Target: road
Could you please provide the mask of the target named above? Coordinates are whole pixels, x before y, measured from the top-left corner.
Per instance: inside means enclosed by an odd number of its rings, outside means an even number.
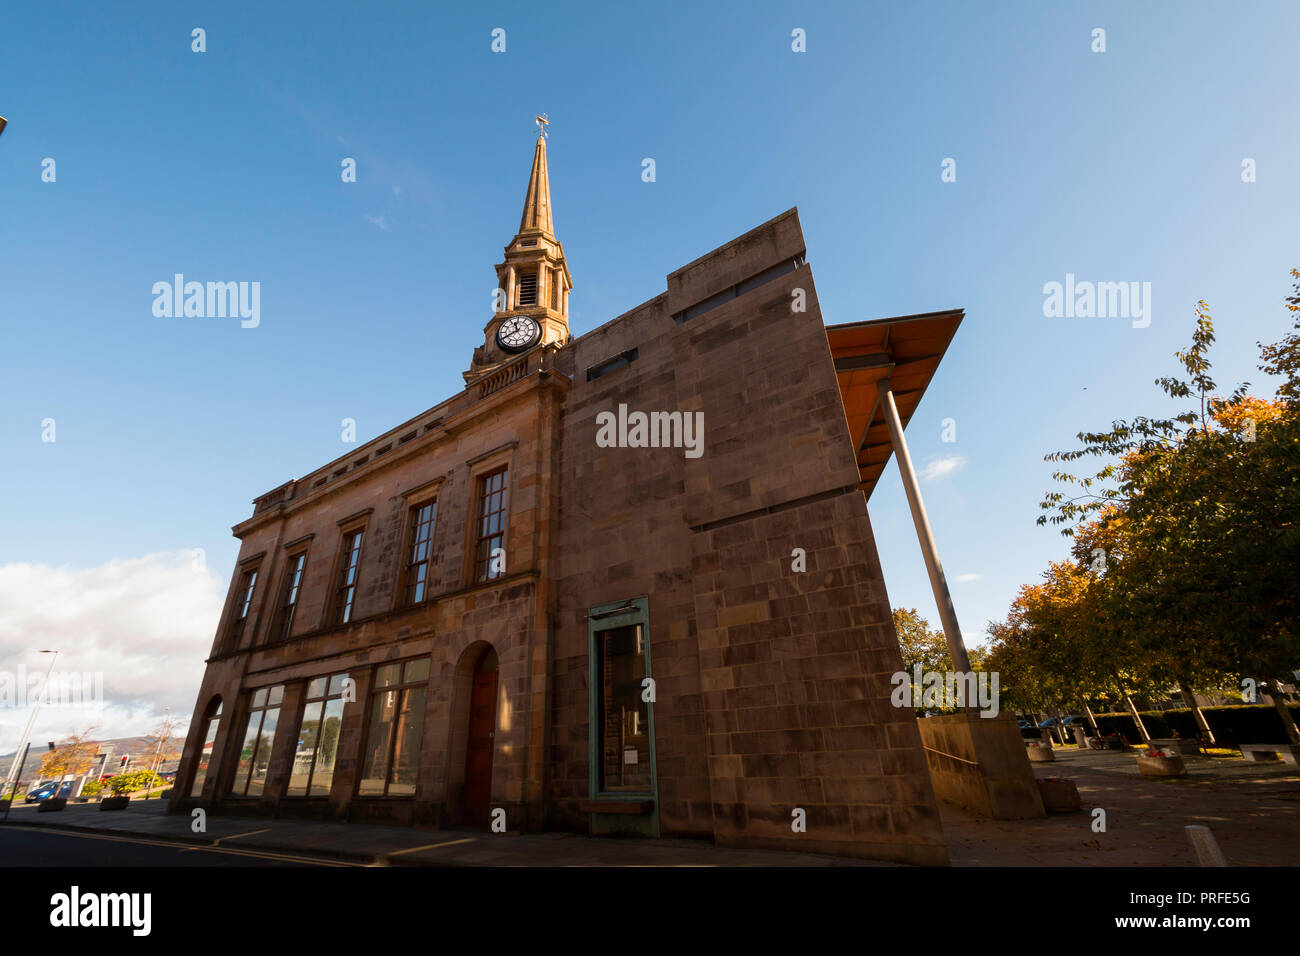
[[[331,860],[321,860],[284,853],[233,848],[191,846],[138,838],[53,830],[11,823],[0,827],[0,867],[44,866],[65,867],[125,866],[240,867],[331,866],[350,865]]]

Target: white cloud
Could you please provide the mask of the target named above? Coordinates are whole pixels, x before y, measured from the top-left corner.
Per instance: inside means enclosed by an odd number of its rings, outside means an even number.
[[[977,573],[967,573],[956,576],[955,581],[959,583],[968,583],[982,579],[982,575]]]
[[[930,481],[947,476],[962,468],[966,463],[964,457],[955,455],[931,459],[921,470],[919,474],[920,479],[924,481]]]
[[[364,217],[368,223],[369,222],[377,226],[384,231],[388,231],[389,228],[386,222],[386,216],[373,216],[367,215]]]
[[[102,701],[85,700],[43,705],[32,735],[34,745],[62,738],[93,723],[99,738],[142,735],[151,731],[167,705],[183,721],[191,712],[225,596],[225,583],[188,550],[113,561],[88,570],[21,563],[0,566],[0,692],[0,754],[13,751],[34,701],[27,698],[27,687],[37,692],[50,659],[40,649],[59,649],[54,677],[84,675],[84,687],[102,686]]]

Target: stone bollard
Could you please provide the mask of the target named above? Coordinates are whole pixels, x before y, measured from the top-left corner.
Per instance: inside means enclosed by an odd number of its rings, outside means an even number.
[[[1087,738],[1082,727],[1073,727],[1076,745],[1081,749],[1086,749],[1088,746]]]
[[[1081,802],[1075,781],[1060,778],[1039,779],[1037,782],[1044,807],[1049,813],[1072,812],[1081,810]]]
[[[1226,867],[1228,864],[1210,828],[1200,825],[1190,825],[1185,827],[1185,831],[1191,843],[1200,866]]]

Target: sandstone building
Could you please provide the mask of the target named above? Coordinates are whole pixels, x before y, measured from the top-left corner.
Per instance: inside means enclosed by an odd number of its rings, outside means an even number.
[[[569,330],[570,268],[553,226],[545,136],[537,140],[520,227],[496,268],[502,294],[458,393],[349,453],[256,499],[252,515],[233,528],[242,546],[198,698],[171,808],[389,821],[423,826],[549,830],[701,837],[728,845],[785,848],[941,865],[947,855],[916,719],[889,704],[890,675],[902,667],[866,504],[889,453],[888,412],[910,416],[962,316],[957,311],[824,327],[797,213],[792,209],[670,274],[665,292],[579,337]]]

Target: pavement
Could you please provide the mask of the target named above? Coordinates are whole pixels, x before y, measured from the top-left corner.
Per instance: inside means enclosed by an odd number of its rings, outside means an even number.
[[[1039,779],[1058,777],[1075,781],[1084,808],[1076,813],[1050,814],[1046,819],[1023,821],[988,821],[956,808],[942,807],[941,816],[953,866],[1198,866],[1184,827],[1190,825],[1208,825],[1231,866],[1296,866],[1300,859],[1300,768],[1276,762],[1256,763],[1237,757],[1183,756],[1189,773],[1185,778],[1155,779],[1141,776],[1133,752],[1095,751],[1056,746],[1054,762],[1030,764]],[[1094,822],[1104,821],[1105,831],[1094,831]],[[1104,810],[1104,818],[1094,815],[1094,809]]]
[[[165,801],[133,801],[123,811],[100,811],[97,804],[69,804],[63,811],[36,813],[34,805],[13,807],[8,825],[119,837],[124,839],[174,842],[231,850],[282,853],[373,866],[612,866],[775,867],[884,866],[889,864],[823,855],[716,847],[707,841],[672,839],[595,838],[578,834],[492,834],[481,831],[431,830],[367,824],[207,815],[205,833],[193,833],[188,814],[165,815]]]
[[[1231,866],[1295,866],[1300,858],[1300,770],[1287,764],[1246,762],[1240,758],[1184,757],[1190,773],[1183,779],[1156,780],[1140,776],[1133,752],[1089,751],[1068,746],[1055,748],[1055,762],[1031,764],[1037,778],[1060,777],[1076,782],[1084,809],[1028,821],[990,821],[950,806],[940,808],[953,866],[1197,866],[1183,827],[1193,824],[1210,826]],[[96,803],[71,805],[56,813],[37,813],[35,806],[14,805],[9,825],[87,834],[127,841],[150,841],[232,851],[300,856],[303,862],[330,860],[352,865],[467,866],[710,866],[796,867],[891,865],[823,855],[716,847],[705,840],[598,838],[577,834],[492,834],[481,831],[427,830],[370,824],[207,815],[205,833],[193,833],[189,814],[165,815],[165,800],[132,801],[124,811],[102,812]]]

